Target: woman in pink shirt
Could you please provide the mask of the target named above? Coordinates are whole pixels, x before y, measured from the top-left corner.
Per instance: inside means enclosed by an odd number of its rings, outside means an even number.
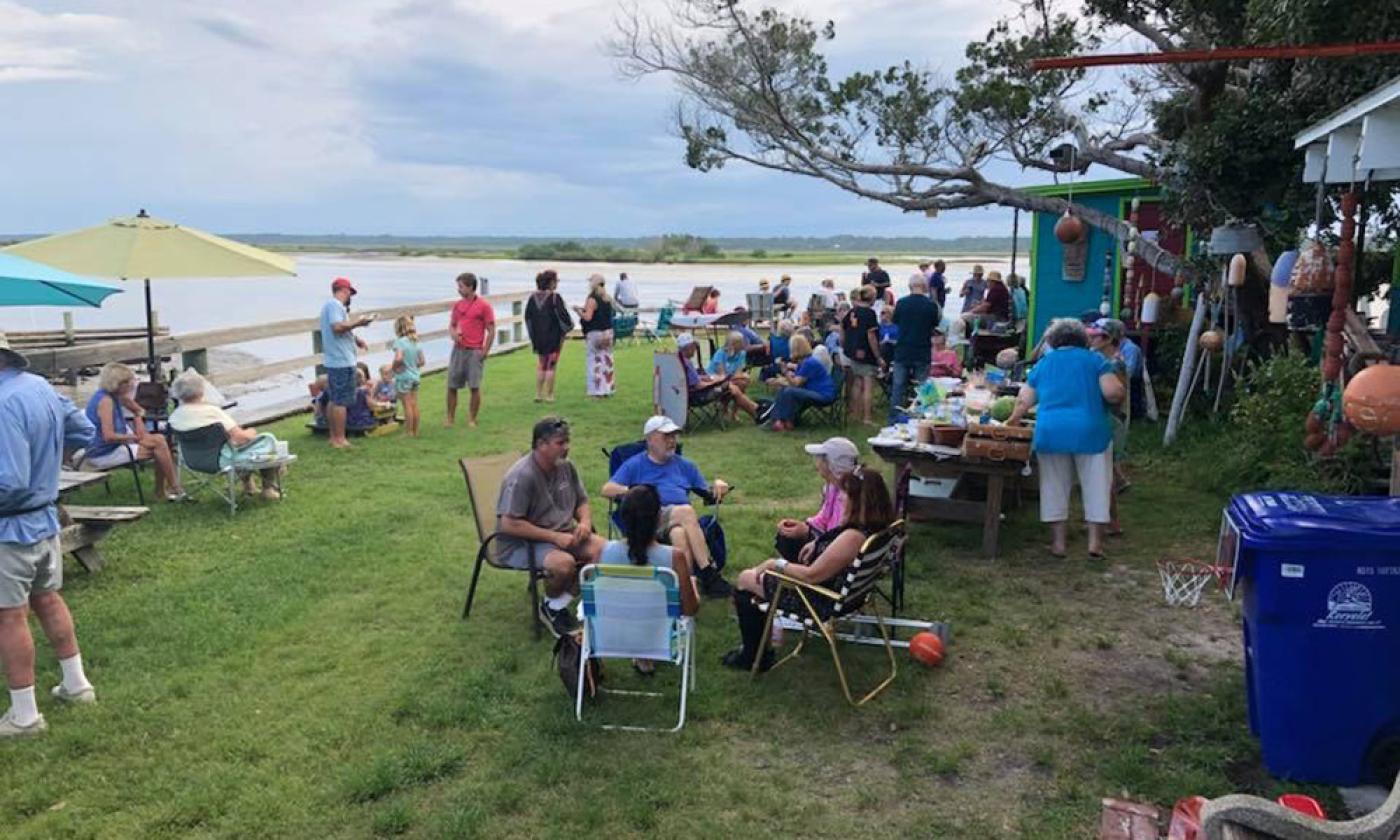
[[[847,500],[839,488],[840,480],[856,468],[859,457],[859,450],[848,438],[834,437],[818,444],[808,444],[804,448],[814,459],[814,465],[824,481],[821,506],[817,514],[803,521],[784,519],[779,522],[775,545],[780,556],[794,563],[802,546],[842,523]]]
[[[931,361],[929,375],[937,377],[961,377],[963,370],[962,362],[957,352],[947,347],[946,336],[941,329],[935,329],[932,334]]]

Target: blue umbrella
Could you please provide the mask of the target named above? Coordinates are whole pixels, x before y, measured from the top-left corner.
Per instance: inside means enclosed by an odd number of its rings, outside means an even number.
[[[105,282],[83,278],[49,266],[0,252],[0,306],[27,306],[100,307],[105,298],[123,290],[121,286]]]

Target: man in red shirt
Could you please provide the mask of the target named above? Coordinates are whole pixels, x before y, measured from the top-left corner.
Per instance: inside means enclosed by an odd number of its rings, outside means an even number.
[[[460,298],[451,311],[449,330],[453,343],[447,378],[446,427],[454,426],[458,399],[458,391],[465,386],[471,390],[469,425],[476,428],[480,402],[480,389],[485,361],[493,344],[495,319],[493,307],[477,294],[478,280],[473,273],[467,272],[458,276],[456,282]]]

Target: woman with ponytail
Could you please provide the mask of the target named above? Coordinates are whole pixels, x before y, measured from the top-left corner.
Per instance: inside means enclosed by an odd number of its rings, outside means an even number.
[[[692,616],[698,611],[699,595],[691,574],[689,558],[684,550],[660,544],[656,539],[661,507],[660,498],[655,487],[647,484],[639,484],[629,488],[622,497],[618,515],[621,524],[622,540],[610,540],[603,549],[599,560],[601,564],[651,566],[671,569],[678,577],[683,615]],[[634,667],[643,674],[652,674],[655,664],[645,660],[634,660]]]

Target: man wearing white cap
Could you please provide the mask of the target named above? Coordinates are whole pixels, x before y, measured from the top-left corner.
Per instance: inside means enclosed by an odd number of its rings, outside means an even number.
[[[813,457],[815,468],[824,481],[821,506],[817,514],[804,520],[784,519],[779,522],[775,545],[779,555],[794,563],[802,546],[841,523],[845,508],[845,499],[839,488],[840,480],[855,469],[859,458],[859,451],[853,442],[843,437],[832,437],[821,443],[805,445],[804,450]]]
[[[731,595],[731,587],[715,567],[695,510],[689,502],[689,494],[694,493],[710,503],[720,500],[728,489],[728,484],[718,479],[709,486],[697,466],[676,452],[680,427],[667,417],[659,415],[650,418],[644,425],[645,449],[624,462],[602,488],[602,494],[611,499],[621,497],[632,486],[646,484],[656,487],[662,505],[657,530],[657,540],[684,550],[695,561],[702,593],[708,597],[721,598]]]
[[[50,693],[59,700],[72,703],[95,703],[95,691],[85,676],[71,615],[59,591],[62,585],[62,558],[56,505],[63,451],[80,447],[94,435],[93,425],[69,400],[57,394],[43,378],[24,372],[28,360],[10,348],[4,334],[0,332],[0,659],[8,684],[11,706],[0,720],[0,739],[39,734],[48,727],[35,702],[34,643],[28,624],[28,613],[33,610],[58,658],[63,680]]]

